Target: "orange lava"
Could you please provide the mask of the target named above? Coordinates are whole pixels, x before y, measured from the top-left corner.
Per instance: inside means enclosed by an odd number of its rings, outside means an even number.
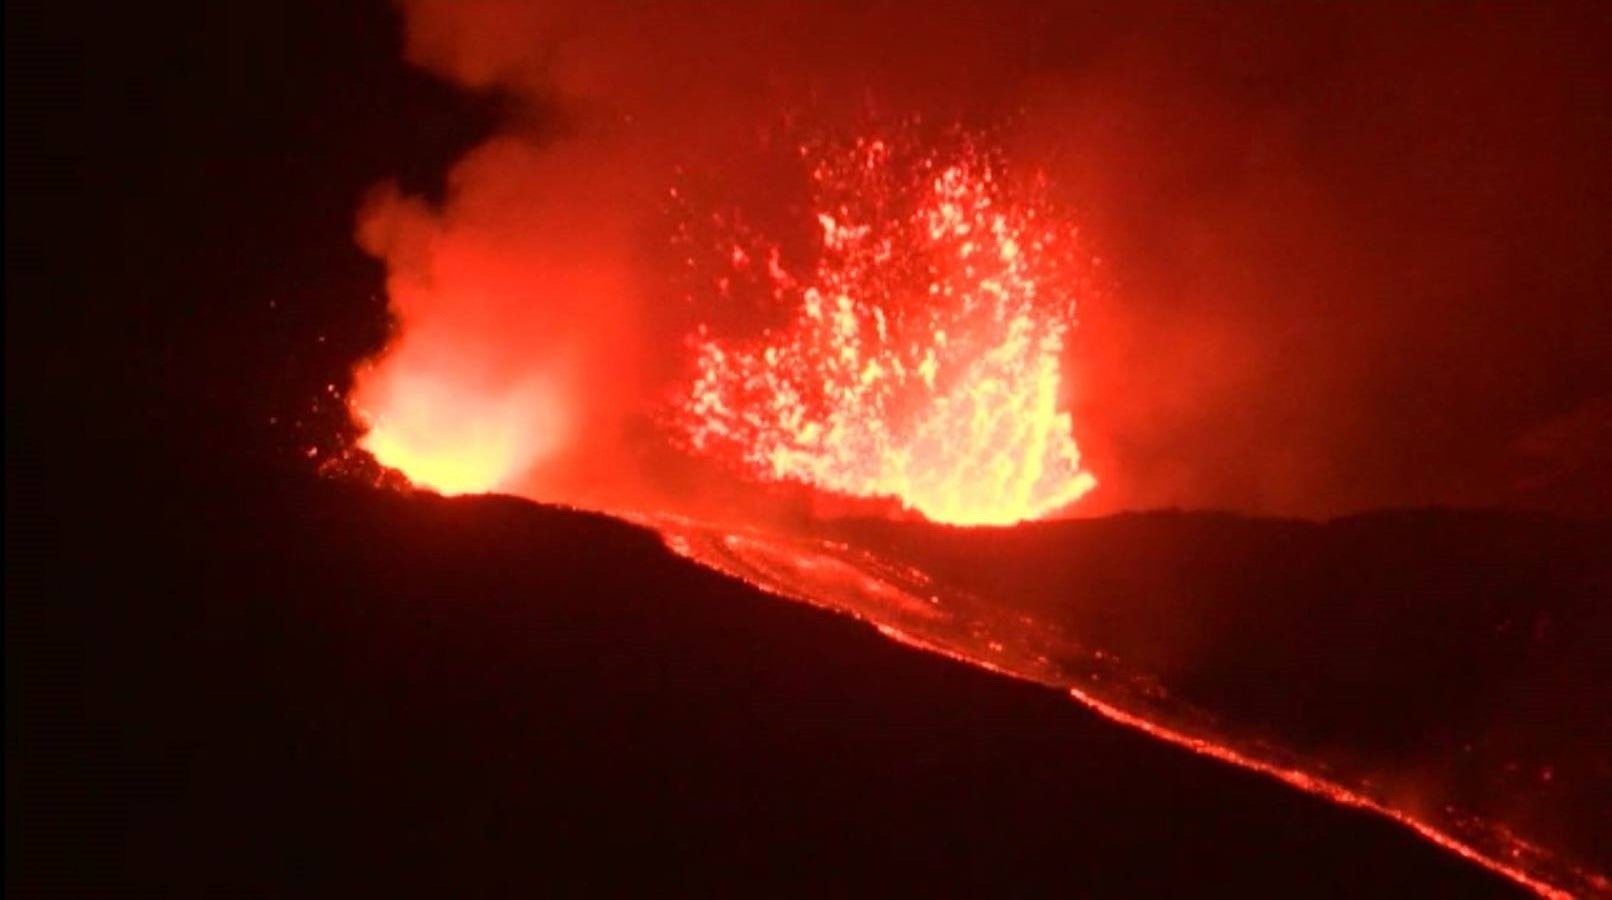
[[[920,152],[895,140],[861,139],[848,146],[800,147],[810,171],[813,212],[821,236],[820,253],[808,272],[789,272],[776,244],[735,233],[714,279],[723,294],[736,282],[755,282],[776,307],[792,311],[786,325],[746,338],[726,338],[703,326],[694,338],[696,374],[676,418],[688,447],[727,461],[757,479],[798,482],[854,497],[892,497],[931,520],[957,524],[1006,524],[1045,516],[1073,503],[1095,486],[1095,478],[1082,468],[1063,394],[1062,357],[1074,310],[1075,235],[1066,220],[1050,213],[1035,187],[1005,181],[999,160],[964,141],[952,152]]]
[[[1088,692],[1072,687],[1067,690],[1072,698],[1108,719],[1139,730],[1153,737],[1211,758],[1275,778],[1295,788],[1342,805],[1366,810],[1388,818],[1414,831],[1423,838],[1465,859],[1507,878],[1549,900],[1572,900],[1573,894],[1533,877],[1527,871],[1485,854],[1473,847],[1400,811],[1349,790],[1341,785],[1296,769],[1283,767],[1241,753],[1236,750],[1204,738],[1192,736],[1152,722],[1098,699]],[[1516,856],[1533,850],[1519,845],[1513,848]],[[899,640],[905,636],[891,635]]]
[[[672,551],[773,595],[822,608],[866,622],[890,640],[1005,676],[1058,689],[1104,718],[1200,755],[1253,771],[1330,802],[1380,815],[1405,827],[1434,844],[1550,900],[1571,900],[1576,892],[1540,877],[1540,870],[1552,871],[1565,882],[1596,896],[1612,887],[1600,874],[1576,868],[1551,857],[1547,851],[1482,822],[1455,822],[1456,828],[1475,830],[1481,844],[1463,839],[1406,810],[1262,752],[1244,750],[1196,730],[1174,726],[1127,709],[1122,681],[1110,686],[1117,699],[1100,697],[1096,685],[1076,684],[1071,674],[1038,655],[1015,652],[1014,643],[1033,643],[1034,623],[1019,619],[1017,639],[1007,645],[981,636],[991,630],[968,609],[968,598],[951,594],[918,571],[843,544],[757,532],[735,533],[675,516],[635,517],[639,523],[657,530]]]

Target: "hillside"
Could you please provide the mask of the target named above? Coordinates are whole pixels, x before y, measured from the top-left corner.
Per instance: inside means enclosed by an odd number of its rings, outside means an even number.
[[[59,504],[8,529],[8,892],[17,897],[107,894],[121,888],[181,897],[236,893],[308,896],[753,891],[772,893],[873,892],[1132,896],[1207,890],[1279,895],[1511,895],[1513,887],[1372,816],[1335,807],[1243,771],[1201,759],[1099,719],[1055,691],[1010,680],[889,642],[862,624],[772,598],[670,555],[652,534],[607,519],[500,498],[452,500],[369,491],[337,483],[281,479],[226,494],[199,488],[88,510]]]

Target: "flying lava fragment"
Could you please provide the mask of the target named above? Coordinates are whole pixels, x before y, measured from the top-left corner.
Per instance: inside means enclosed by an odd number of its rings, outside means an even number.
[[[859,497],[891,497],[933,521],[958,524],[1008,524],[1051,514],[1079,499],[1097,483],[1081,465],[1060,368],[1074,311],[1076,245],[1072,226],[1049,211],[1037,188],[1004,180],[1000,160],[963,140],[950,152],[923,151],[892,140],[865,138],[842,145],[802,145],[821,250],[807,271],[789,272],[777,245],[750,233],[736,234],[713,279],[726,291],[735,280],[756,280],[776,308],[790,310],[784,326],[732,339],[705,325],[692,338],[696,374],[675,420],[688,447],[731,462],[754,479],[805,482],[822,490]]]

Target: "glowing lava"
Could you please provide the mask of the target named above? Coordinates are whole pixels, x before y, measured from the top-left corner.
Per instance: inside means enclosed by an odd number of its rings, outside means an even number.
[[[413,485],[451,495],[514,489],[519,479],[559,446],[563,432],[557,410],[563,407],[542,384],[534,381],[495,389],[488,385],[466,384],[447,373],[418,365],[406,341],[386,357],[383,364],[358,371],[351,406],[355,417],[367,430],[358,443],[382,465],[402,472]]]
[[[1302,756],[1260,736],[1252,738],[1233,716],[1217,717],[1195,708],[1153,673],[1132,667],[1125,656],[1088,645],[1082,628],[1072,627],[1069,608],[1048,607],[1011,594],[982,594],[957,586],[912,550],[871,549],[883,542],[849,542],[833,537],[734,530],[674,515],[636,517],[639,523],[658,530],[671,551],[747,583],[764,592],[859,619],[894,641],[1006,676],[1056,688],[1103,717],[1199,755],[1252,771],[1338,805],[1364,810],[1396,822],[1443,849],[1509,879],[1546,899],[1567,900],[1576,896],[1612,896],[1609,879],[1520,836],[1503,822],[1464,812],[1455,797],[1437,804],[1408,802],[1372,776],[1350,775],[1350,765]],[[1057,568],[1056,556],[1041,558],[1050,568]]]
[[[676,419],[690,448],[731,462],[754,478],[807,483],[830,492],[866,497],[893,497],[933,521],[961,524],[1006,524],[1047,515],[1079,499],[1097,483],[1081,466],[1070,414],[1063,408],[1061,360],[1074,309],[1074,230],[1043,203],[1038,188],[1005,181],[999,161],[964,140],[950,153],[917,152],[896,141],[862,139],[847,146],[803,147],[821,245],[814,266],[798,276],[782,265],[779,247],[736,233],[715,281],[722,295],[737,281],[759,281],[777,306],[794,311],[785,325],[748,338],[726,339],[703,326],[694,338],[696,376]]]

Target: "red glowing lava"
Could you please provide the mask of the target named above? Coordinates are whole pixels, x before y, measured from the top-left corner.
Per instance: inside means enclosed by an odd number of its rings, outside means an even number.
[[[1296,755],[1269,741],[1238,734],[1236,722],[1220,722],[1176,697],[1151,673],[1130,668],[1116,653],[1085,645],[1058,623],[1059,611],[1007,595],[987,596],[956,587],[931,566],[898,552],[821,536],[731,529],[676,516],[643,516],[636,521],[659,532],[670,550],[749,584],[766,593],[815,606],[868,623],[891,640],[1005,676],[1052,687],[1105,718],[1191,752],[1273,778],[1293,788],[1342,806],[1364,810],[1398,823],[1441,848],[1551,900],[1607,895],[1612,881],[1520,836],[1504,823],[1463,812],[1454,800],[1436,805],[1405,802],[1369,779],[1351,778],[1342,766]]]
[[[808,272],[788,271],[776,244],[746,233],[735,234],[713,281],[724,295],[735,281],[759,282],[776,307],[792,311],[785,325],[745,339],[727,339],[702,326],[694,341],[697,373],[675,420],[690,448],[731,463],[753,478],[805,483],[827,491],[861,497],[891,497],[934,521],[961,524],[1006,524],[1047,515],[1071,504],[1096,485],[1081,463],[1065,404],[1061,362],[1074,311],[1075,233],[1067,221],[1053,214],[1036,189],[1004,180],[1000,160],[965,141],[950,153],[923,152],[890,139],[860,139],[848,145],[799,148],[810,174],[812,211],[821,234],[820,252]]]

